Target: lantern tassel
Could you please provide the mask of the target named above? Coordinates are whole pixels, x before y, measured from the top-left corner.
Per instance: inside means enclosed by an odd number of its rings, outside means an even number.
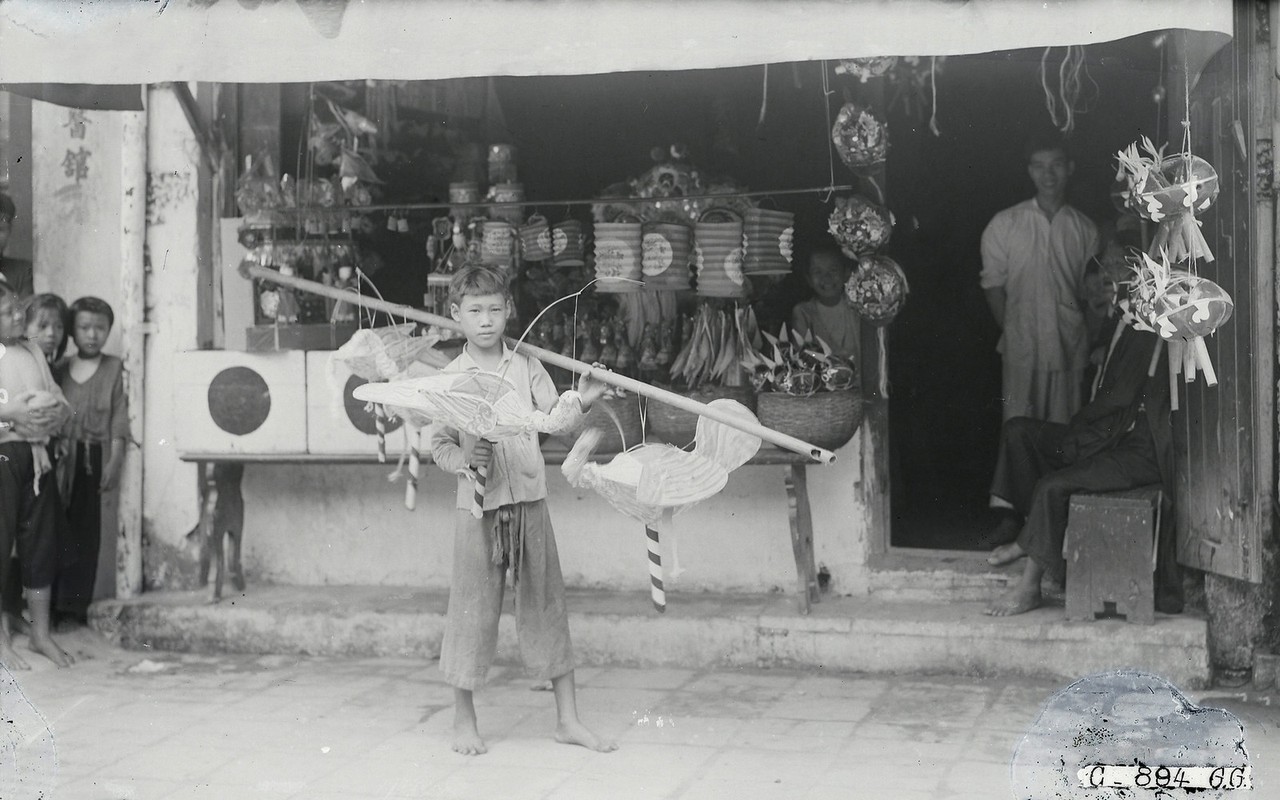
[[[1213,386],[1217,385],[1217,380],[1215,371],[1203,337],[1196,337],[1191,342],[1192,348],[1195,354],[1195,358],[1200,370],[1204,373],[1206,381],[1209,386]]]

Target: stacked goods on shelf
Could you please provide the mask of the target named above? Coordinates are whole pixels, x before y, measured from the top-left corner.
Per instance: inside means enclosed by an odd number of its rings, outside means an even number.
[[[612,223],[597,223],[594,228],[595,290],[602,293],[629,293],[639,291],[643,282],[641,257],[642,251],[642,225],[638,222],[616,222]]]
[[[745,212],[743,226],[743,245],[745,250],[742,271],[747,275],[782,275],[791,272],[792,251],[794,231],[794,213],[757,208],[751,208]]]
[[[739,218],[726,221],[698,221],[695,230],[695,266],[697,295],[705,297],[743,297],[746,289],[742,270],[743,254],[743,223]],[[722,218],[735,216],[730,212],[717,210],[716,215]],[[710,211],[704,218],[713,216]]]

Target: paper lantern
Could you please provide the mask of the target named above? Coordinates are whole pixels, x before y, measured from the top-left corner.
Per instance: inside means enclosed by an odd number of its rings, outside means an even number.
[[[846,74],[858,78],[863,84],[871,79],[883,76],[892,70],[898,62],[898,56],[876,56],[840,60],[835,70],[837,74]]]
[[[1160,295],[1156,297],[1153,308],[1155,328],[1161,337],[1167,339],[1173,338],[1190,339],[1207,336],[1214,332],[1232,316],[1234,304],[1228,293],[1211,280],[1183,272],[1173,272],[1173,279]]]
[[[743,273],[750,275],[784,275],[790,273],[794,234],[794,213],[756,208],[752,208],[745,213],[743,223],[743,244],[744,250]]]
[[[642,287],[643,276],[641,259],[643,240],[642,225],[637,222],[616,222],[612,223],[598,223],[594,226],[595,248],[595,291],[602,293],[627,293],[639,291]]]
[[[904,304],[909,288],[905,274],[895,261],[885,256],[870,255],[862,258],[857,268],[846,284],[845,291],[852,305],[864,319],[872,325],[881,326],[886,325],[894,319]]]
[[[642,271],[647,289],[689,290],[691,286],[689,265],[692,253],[692,232],[688,225],[666,222],[646,222],[643,227],[642,252]]]
[[[832,130],[832,142],[845,164],[852,169],[870,167],[883,163],[886,158],[889,144],[887,124],[868,110],[854,103],[846,103],[838,114]]]
[[[1141,151],[1136,143],[1117,154],[1118,170],[1116,178],[1127,186],[1119,191],[1118,198],[1137,214],[1160,225],[1153,240],[1151,253],[1163,252],[1174,263],[1189,259],[1215,260],[1195,217],[1213,204],[1220,190],[1219,178],[1213,166],[1203,159],[1188,152],[1167,156],[1144,136]],[[1118,196],[1113,188],[1113,200]]]
[[[835,207],[829,216],[829,231],[848,257],[855,258],[878,251],[889,242],[895,220],[891,212],[886,208],[858,195],[836,198]]]
[[[695,229],[695,246],[694,265],[696,277],[696,290],[698,295],[710,297],[739,297],[745,294],[743,267],[743,226],[741,221],[722,222],[698,222]]]

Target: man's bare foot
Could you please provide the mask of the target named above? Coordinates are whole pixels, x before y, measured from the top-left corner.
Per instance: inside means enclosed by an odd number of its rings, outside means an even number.
[[[9,614],[12,634],[19,635],[30,635],[32,628],[31,624],[25,617],[17,613]]]
[[[992,566],[1003,566],[1014,562],[1026,555],[1025,551],[1019,546],[1017,542],[1013,542],[995,548],[987,558],[987,563]]]
[[[30,639],[29,649],[50,659],[58,668],[69,667],[75,660],[67,653],[48,635],[41,637],[33,635]]]
[[[23,671],[31,668],[14,650],[10,642],[0,643],[0,664],[2,664],[10,670]]]
[[[589,729],[578,720],[558,724],[555,736],[556,741],[560,743],[582,746],[598,752],[611,752],[618,749],[617,743],[599,736]]]
[[[470,718],[455,716],[454,731],[452,747],[454,751],[464,755],[479,755],[487,752],[487,747],[479,735],[475,717]]]
[[[1040,606],[1043,600],[1039,588],[1029,589],[1019,585],[1008,592],[986,609],[985,614],[992,616],[1012,616],[1028,612]]]

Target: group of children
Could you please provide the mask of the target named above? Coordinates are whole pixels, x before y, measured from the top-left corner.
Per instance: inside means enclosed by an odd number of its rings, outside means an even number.
[[[129,433],[121,360],[101,352],[115,320],[111,307],[99,298],[85,296],[68,307],[57,295],[43,294],[24,299],[7,283],[0,280],[0,401],[25,406],[29,425],[0,424],[0,599],[0,663],[10,669],[25,669],[29,666],[12,646],[13,633],[29,633],[31,649],[61,666],[71,665],[73,659],[52,638],[51,629],[55,614],[70,623],[84,623],[94,592],[100,546],[101,500],[117,483]],[[76,345],[74,355],[63,356],[69,339]],[[24,596],[30,621],[22,614]]]

